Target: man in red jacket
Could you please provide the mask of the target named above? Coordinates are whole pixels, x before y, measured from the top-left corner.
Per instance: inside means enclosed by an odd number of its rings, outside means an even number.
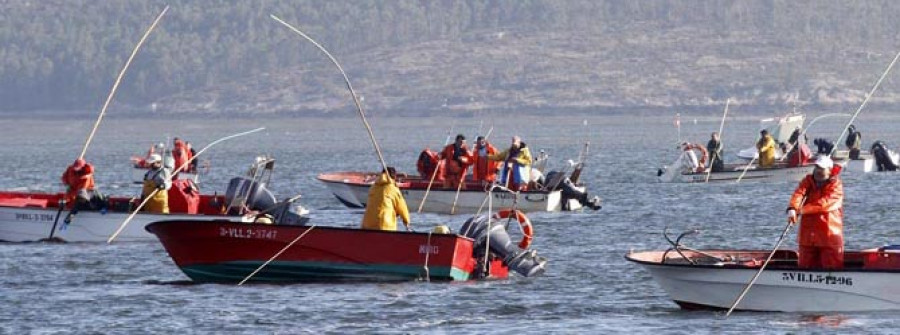
[[[843,213],[843,193],[842,182],[838,177],[832,160],[827,155],[820,155],[815,163],[815,167],[812,174],[808,175],[801,181],[791,197],[788,209],[788,221],[792,224],[796,223],[799,213],[802,217],[798,237],[799,267],[805,269],[811,268],[820,269],[843,269],[843,225],[842,221]]]

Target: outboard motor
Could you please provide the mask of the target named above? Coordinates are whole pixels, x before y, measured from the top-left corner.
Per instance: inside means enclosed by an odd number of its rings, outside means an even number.
[[[887,148],[884,142],[880,141],[875,141],[871,147],[871,152],[875,159],[876,165],[878,171],[897,171],[898,167],[893,160],[890,154],[890,152]]]
[[[245,177],[235,177],[230,180],[226,193],[225,198],[229,214],[240,214],[245,205],[247,209],[260,211],[271,210],[277,203],[275,196],[266,188],[264,184]]]
[[[469,219],[464,224],[460,230],[463,235],[475,240],[473,255],[478,259],[484,259],[485,242],[486,244],[490,238],[489,247],[491,252],[502,260],[503,264],[525,277],[537,276],[543,274],[547,260],[537,255],[536,251],[532,250],[520,250],[517,245],[512,242],[503,224],[494,221],[488,231],[488,216],[483,214]]]
[[[299,205],[294,205],[294,199],[290,199],[279,203],[271,209],[268,212],[274,215],[274,222],[279,225],[296,225],[300,226],[305,225],[310,218],[306,215],[310,212],[305,208]]]
[[[569,205],[569,200],[572,199],[577,200],[582,206],[590,208],[594,210],[598,210],[602,207],[600,203],[601,201],[599,197],[595,196],[589,199],[588,191],[579,189],[571,179],[566,177],[564,172],[554,171],[550,171],[546,177],[548,190],[552,190],[561,189],[562,203],[563,210],[570,210]]]

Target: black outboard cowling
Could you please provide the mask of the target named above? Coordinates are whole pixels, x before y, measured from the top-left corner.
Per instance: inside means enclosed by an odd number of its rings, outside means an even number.
[[[602,207],[600,198],[596,196],[589,199],[589,195],[587,191],[580,190],[571,179],[566,177],[564,172],[554,171],[549,171],[546,176],[548,190],[552,190],[561,189],[562,203],[563,210],[571,210],[568,200],[573,199],[577,200],[582,206],[590,208],[594,210],[598,210]]]
[[[466,221],[460,230],[462,235],[471,238],[475,241],[473,252],[475,257],[479,259],[484,259],[485,244],[488,243],[488,235],[490,239],[489,246],[491,252],[502,260],[503,263],[511,269],[525,277],[537,276],[544,273],[547,261],[545,258],[538,256],[536,251],[532,250],[522,250],[515,244],[511,241],[504,225],[498,222],[492,222],[489,233],[487,232],[488,224],[488,215],[479,215]]]
[[[260,211],[271,210],[277,203],[275,196],[266,188],[264,183],[260,183],[245,177],[235,177],[230,180],[225,196],[225,199],[229,214],[241,214],[241,210],[245,205],[247,209]]]

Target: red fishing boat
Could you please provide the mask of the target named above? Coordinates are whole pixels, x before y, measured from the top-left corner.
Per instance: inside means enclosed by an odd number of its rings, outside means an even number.
[[[506,278],[510,268],[526,277],[543,273],[546,260],[530,250],[522,250],[510,241],[503,224],[498,222],[488,223],[484,215],[468,220],[461,231],[465,234],[383,231],[336,227],[251,224],[220,221],[177,220],[152,223],[145,228],[157,236],[180,269],[195,282],[237,283],[242,280],[287,246],[286,250],[251,278],[254,282],[292,282],[338,280],[361,281],[398,281],[424,279],[445,281],[487,278]]]

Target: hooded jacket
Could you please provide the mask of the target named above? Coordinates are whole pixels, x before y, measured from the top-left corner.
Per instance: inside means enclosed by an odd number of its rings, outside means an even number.
[[[766,135],[757,142],[757,148],[759,152],[759,165],[762,167],[771,167],[774,165],[775,157],[775,151],[776,149],[775,142],[771,136],[772,135]]]
[[[800,183],[790,199],[789,209],[793,209],[802,215],[798,239],[798,245],[803,246],[813,246],[820,247],[843,246],[843,224],[842,220],[843,214],[843,191],[841,179],[835,175],[818,187],[812,174],[805,177]],[[803,203],[804,195],[808,196]]]
[[[390,179],[386,173],[382,173],[376,181],[370,188],[361,227],[363,229],[383,230],[394,231],[397,229],[397,216],[399,216],[408,227],[410,220],[409,212],[406,203],[398,186]]]

